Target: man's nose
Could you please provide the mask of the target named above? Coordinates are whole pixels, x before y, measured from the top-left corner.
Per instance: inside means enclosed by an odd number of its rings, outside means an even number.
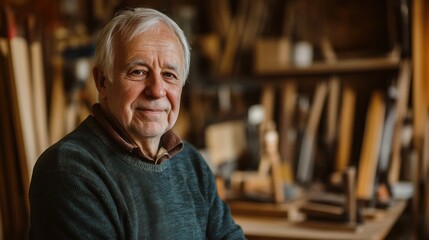
[[[161,76],[157,74],[153,74],[148,80],[146,83],[145,89],[144,92],[146,96],[153,98],[161,98],[165,96],[166,94],[166,92],[163,80]]]

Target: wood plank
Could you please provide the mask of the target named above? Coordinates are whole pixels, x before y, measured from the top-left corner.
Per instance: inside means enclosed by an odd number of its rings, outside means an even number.
[[[283,84],[281,96],[281,118],[279,127],[280,129],[280,154],[282,161],[282,171],[283,179],[285,183],[290,184],[294,181],[295,177],[293,171],[293,162],[295,154],[295,150],[297,134],[293,121],[295,114],[296,107],[297,101],[297,87],[295,82],[288,82]]]
[[[385,122],[382,135],[382,140],[379,159],[379,172],[386,176],[387,177],[389,169],[390,163],[391,158],[390,158],[392,150],[392,146],[393,140],[394,130],[396,119],[396,110],[397,112],[396,106],[392,105],[393,106],[387,106],[387,108]],[[381,181],[384,181],[389,179],[381,179]]]
[[[261,99],[261,103],[263,107],[264,111],[264,120],[262,120],[266,123],[273,121],[274,113],[275,90],[274,86],[270,85],[265,85],[267,86],[264,86]]]
[[[345,195],[346,197],[345,208],[348,219],[347,220],[349,225],[355,226],[359,220],[357,219],[358,209],[356,195],[355,183],[356,181],[356,171],[354,167],[349,167],[346,171],[345,169],[343,176],[345,188]]]
[[[335,163],[335,169],[337,172],[341,172],[345,170],[349,164],[351,153],[353,138],[353,128],[355,115],[356,95],[355,91],[351,88],[346,86],[343,89],[340,118],[339,129],[339,134],[337,155]]]
[[[340,81],[338,77],[334,75],[330,79],[328,85],[329,90],[328,97],[327,110],[326,133],[325,143],[328,148],[332,149],[336,140],[337,136],[338,113],[340,93]]]
[[[7,38],[3,24],[5,24],[4,17],[4,12],[1,12],[0,27],[0,111],[4,113],[0,119],[0,139],[1,143],[0,150],[0,176],[1,180],[0,189],[0,206],[2,219],[3,235],[6,239],[23,239],[27,228],[26,224],[28,215],[28,203],[27,198],[21,198],[27,195],[27,182],[21,182],[26,179],[27,171],[21,171],[21,164],[25,164],[25,160],[21,159],[23,156],[18,154],[18,144],[14,125],[19,123],[14,121],[14,115],[12,95],[10,88],[12,74],[9,60],[10,55]]]
[[[428,108],[427,102],[428,94],[426,85],[428,77],[424,75],[427,68],[427,64],[424,60],[429,58],[425,58],[425,50],[426,40],[424,38],[424,33],[426,26],[424,11],[425,11],[425,5],[423,0],[415,0],[412,5],[413,18],[412,21],[412,41],[413,50],[412,48],[413,60],[413,98],[413,135],[415,143],[419,144],[423,138],[424,132],[424,127],[425,115]]]
[[[240,47],[242,39],[242,35],[244,31],[246,23],[246,16],[248,12],[249,4],[250,6],[249,0],[238,0],[239,7],[238,5],[238,11],[236,15],[232,17],[231,23],[228,27],[228,34],[226,40],[225,47],[222,54],[219,68],[219,72],[220,76],[227,76],[231,74],[234,68],[236,56]]]
[[[278,134],[275,128],[274,122],[270,122],[263,131],[263,135],[262,144],[263,148],[262,151],[261,162],[268,162],[270,166],[269,170],[271,177],[274,200],[277,203],[283,203],[285,200],[285,196],[283,188],[283,182],[281,170],[281,164],[278,144],[279,140]]]
[[[270,69],[266,68],[263,72],[256,72],[256,74],[264,76],[273,76],[277,75],[286,76],[302,76],[315,75],[332,74],[351,73],[372,71],[393,70],[397,70],[400,64],[400,59],[395,56],[387,55],[389,56],[375,57],[371,58],[351,59],[339,59],[334,62],[314,62],[311,66],[306,67],[286,66],[288,67]]]
[[[315,143],[316,145],[317,130],[319,126],[320,119],[325,101],[327,93],[327,83],[323,82],[316,85],[315,93],[313,98],[309,116],[301,146],[297,172],[296,175],[299,182],[304,184],[310,182],[312,177],[314,165],[313,164],[314,153],[316,148]]]
[[[378,163],[381,143],[383,124],[384,126],[385,105],[382,93],[376,90],[372,95],[369,104],[366,118],[364,135],[362,141],[362,147],[359,162],[356,194],[358,199],[371,201],[374,196],[374,191]]]
[[[402,137],[403,121],[406,115],[411,85],[411,66],[410,61],[406,60],[401,63],[401,65],[397,81],[397,88],[396,111],[394,131],[393,136],[392,143],[391,164],[389,172],[389,183],[394,184],[399,180],[401,161],[401,141]]]
[[[422,162],[423,160],[421,174],[422,178],[423,192],[424,196],[422,198],[422,204],[424,211],[422,219],[422,226],[429,226],[429,114],[426,115],[425,129],[425,133],[424,140]],[[423,229],[423,237],[425,238],[429,238],[429,228],[425,227]]]
[[[265,0],[256,1],[252,2],[252,7],[249,8],[249,13],[247,14],[242,38],[241,45],[241,50],[247,50],[251,48],[254,44],[259,35],[262,28],[266,21],[266,18],[269,13],[270,1]]]
[[[65,135],[66,131],[66,107],[66,96],[64,92],[62,71],[63,65],[63,61],[60,56],[55,56],[52,58],[53,70],[53,76],[54,76],[50,103],[51,101],[50,112],[49,125],[50,143],[54,143],[60,139]]]
[[[35,16],[34,15],[29,17],[29,44],[31,62],[30,66],[31,68],[32,84],[31,84],[33,91],[33,102],[35,129],[36,133],[37,155],[38,157],[49,145],[49,141],[47,125],[48,122],[47,117],[47,107],[45,87],[45,77],[43,64],[44,62],[42,50],[42,46],[40,38],[40,31],[37,27]]]
[[[16,124],[15,135],[17,138],[17,144],[19,151],[19,159],[22,161],[21,166],[21,170],[24,174],[22,180],[28,190],[29,181],[33,167],[37,159],[36,135],[35,135],[33,119],[34,119],[34,110],[32,107],[32,97],[30,72],[28,50],[26,39],[16,34],[17,30],[17,26],[15,25],[14,14],[10,8],[5,8],[8,22],[8,30],[9,34],[8,38],[9,42],[9,51],[10,55],[9,62],[11,69],[12,77],[10,80],[9,90],[12,95],[11,101],[13,108],[14,121]]]
[[[429,22],[429,3],[426,1],[424,1],[423,12],[424,10],[423,17],[424,17],[423,22],[426,23],[422,26],[426,26],[423,30],[424,31],[423,35],[423,39],[425,40],[429,39],[429,30],[427,27],[427,23]],[[423,73],[423,81],[425,85],[425,89],[424,91],[426,98],[425,104],[428,109],[429,105],[429,68],[425,67],[423,67],[424,72]],[[424,51],[424,56],[423,63],[427,65],[429,62],[429,48],[428,44],[423,44],[424,48],[423,53]]]

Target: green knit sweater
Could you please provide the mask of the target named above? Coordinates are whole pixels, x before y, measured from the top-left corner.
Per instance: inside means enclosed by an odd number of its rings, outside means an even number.
[[[109,139],[91,115],[74,131],[42,154],[34,169],[30,189],[31,220],[30,239],[243,239],[243,231],[233,221],[228,208],[218,197],[214,177],[204,160],[195,148],[185,142],[183,150],[171,158],[158,165],[143,162],[126,153]]]

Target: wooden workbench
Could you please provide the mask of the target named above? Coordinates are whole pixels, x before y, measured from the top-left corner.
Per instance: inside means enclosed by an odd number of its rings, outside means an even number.
[[[355,240],[379,240],[384,239],[391,230],[393,226],[403,212],[406,206],[406,200],[397,200],[392,206],[385,210],[375,210],[378,217],[366,221],[355,229],[345,228],[340,226],[330,225],[329,227],[322,225],[310,225],[299,222],[295,222],[288,220],[287,216],[283,217],[271,216],[255,216],[238,214],[234,214],[234,219],[243,229],[246,236],[249,240],[256,239],[306,239]]]

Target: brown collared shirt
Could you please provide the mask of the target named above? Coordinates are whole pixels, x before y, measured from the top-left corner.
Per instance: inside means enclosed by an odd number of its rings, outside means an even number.
[[[163,161],[169,159],[177,153],[182,150],[183,146],[182,139],[171,130],[168,131],[161,137],[160,146],[158,150],[156,158],[147,157],[138,146],[133,144],[123,136],[118,128],[111,122],[109,118],[104,112],[98,102],[92,106],[92,113],[95,118],[100,124],[103,130],[123,149],[133,155],[148,163],[159,164]]]

